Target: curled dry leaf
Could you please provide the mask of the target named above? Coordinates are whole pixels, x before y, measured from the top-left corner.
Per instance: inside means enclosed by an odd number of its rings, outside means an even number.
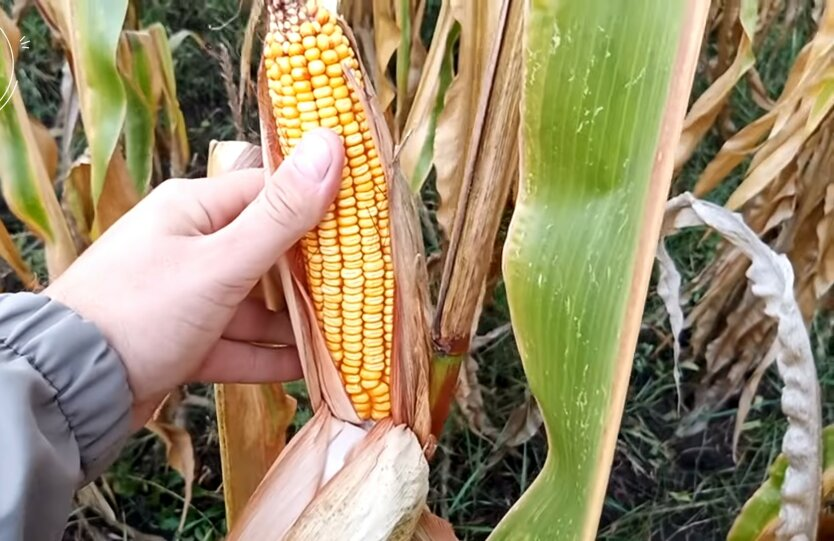
[[[788,426],[783,441],[782,449],[788,463],[785,479],[781,489],[782,507],[780,514],[782,522],[778,530],[778,539],[796,541],[813,539],[816,533],[820,500],[821,422],[819,387],[808,335],[793,293],[793,271],[786,257],[775,253],[757,237],[737,214],[733,214],[720,207],[697,199],[687,192],[669,201],[663,227],[663,237],[683,228],[704,225],[713,228],[752,261],[746,274],[752,283],[752,292],[764,302],[766,314],[778,321],[775,356],[784,385],[782,396],[782,408],[788,420]],[[674,269],[667,268],[665,272],[672,273]]]
[[[784,454],[780,454],[770,466],[767,479],[745,503],[727,535],[727,541],[775,541],[779,524],[780,492],[783,485],[788,464]],[[834,426],[828,426],[822,431],[823,465],[821,491],[823,502],[829,501],[834,493]],[[834,520],[823,504],[820,516],[820,522],[816,538],[822,541],[832,539]]]
[[[499,433],[485,411],[482,387],[478,380],[478,361],[471,355],[466,355],[462,361],[463,369],[459,371],[458,383],[455,395],[456,402],[461,413],[467,421],[470,429],[477,434],[493,438]]]
[[[658,247],[656,256],[659,264],[659,277],[656,291],[661,298],[669,317],[673,340],[673,360],[674,364],[673,375],[678,398],[677,405],[678,413],[681,408],[681,393],[680,384],[681,378],[679,361],[681,348],[679,338],[684,326],[684,316],[682,311],[680,290],[681,284],[681,276],[677,271],[673,261],[666,248],[665,243],[661,241]]]
[[[514,408],[495,443],[493,452],[488,463],[489,467],[495,466],[512,448],[525,444],[537,434],[543,425],[543,417],[534,397],[527,392],[524,402]]]
[[[792,263],[795,277],[794,291],[803,320],[809,325],[822,299],[830,289],[834,277],[829,260],[834,240],[828,233],[831,220],[827,205],[829,188],[832,184],[830,172],[834,166],[834,103],[828,74],[834,66],[830,52],[834,46],[834,9],[828,9],[816,35],[802,49],[790,71],[783,91],[772,109],[730,138],[704,171],[695,188],[696,195],[703,194],[716,187],[730,171],[752,154],[752,159],[745,179],[727,203],[730,208],[741,208],[746,223],[778,252],[786,254]],[[690,343],[693,357],[705,359],[706,369],[696,390],[695,400],[697,411],[710,412],[743,389],[745,406],[752,393],[776,330],[776,324],[762,313],[761,303],[747,285],[744,274],[747,267],[746,258],[730,245],[723,243],[715,260],[695,283],[692,289],[705,292],[688,317],[693,331]],[[687,432],[701,430],[706,424],[697,421]],[[737,419],[737,426],[744,422],[741,414]]]
[[[183,477],[185,485],[183,507],[178,532],[183,529],[191,503],[195,473],[195,456],[191,438],[188,432],[184,427],[184,421],[180,413],[180,406],[183,396],[181,391],[177,390],[166,397],[155,412],[151,420],[147,423],[146,428],[155,433],[165,443],[167,463]]]
[[[434,142],[434,164],[437,175],[436,185],[440,200],[437,215],[441,228],[448,234],[452,231],[452,226],[464,179],[464,169],[472,152],[474,153],[472,133],[481,130],[479,125],[483,120],[483,113],[480,106],[488,79],[489,70],[495,67],[493,50],[500,44],[498,38],[501,15],[506,9],[507,0],[499,2],[484,2],[480,0],[449,0],[452,15],[460,26],[460,47],[458,55],[458,72],[446,92],[443,110],[438,117]]]
[[[793,266],[795,277],[794,291],[801,314],[807,326],[812,320],[824,297],[831,288],[832,276],[829,260],[834,240],[828,233],[831,225],[829,190],[832,183],[830,172],[834,166],[834,114],[829,114],[782,171],[776,174],[762,192],[751,199],[743,208],[744,221],[762,238],[766,238],[776,251],[787,255]],[[749,385],[755,380],[775,334],[775,323],[762,313],[761,303],[748,287],[744,274],[748,264],[746,258],[730,244],[723,243],[715,259],[695,282],[692,289],[705,292],[688,317],[692,332],[690,344],[693,357],[705,359],[705,369],[695,395],[697,410],[706,414],[714,410],[744,387],[746,394],[756,390]],[[702,422],[695,422],[684,433],[698,432],[706,425]],[[708,417],[694,410],[689,416]],[[736,423],[743,423],[743,414]]]

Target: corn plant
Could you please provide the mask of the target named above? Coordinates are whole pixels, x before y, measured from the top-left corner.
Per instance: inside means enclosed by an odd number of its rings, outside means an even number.
[[[255,95],[260,111],[260,147],[243,141],[215,142],[210,149],[209,176],[249,166],[273,172],[306,131],[322,126],[336,131],[346,147],[341,193],[320,224],[284,256],[253,292],[272,310],[289,310],[314,415],[289,442],[284,441],[297,404],[280,384],[216,386],[216,400],[229,539],[456,539],[452,526],[427,508],[428,471],[472,346],[472,337],[496,267],[484,253],[501,253],[514,331],[532,393],[546,428],[549,453],[542,472],[494,531],[490,539],[592,539],[595,535],[622,411],[634,347],[672,173],[718,117],[731,85],[750,70],[750,46],[755,34],[752,3],[741,0],[736,61],[726,52],[721,83],[683,121],[705,25],[720,13],[705,0],[645,0],[623,4],[602,0],[444,0],[428,50],[418,36],[427,5],[424,1],[267,0],[263,33],[255,34],[262,4],[253,2],[248,43],[263,42]],[[56,197],[40,127],[30,120],[19,97],[0,116],[0,179],[11,208],[44,242],[53,277],[160,179],[155,139],[164,137],[171,175],[183,171],[188,153],[166,37],[161,27],[121,31],[130,5],[119,1],[106,14],[79,3],[43,0],[37,6],[67,48],[90,149],[65,173],[60,198]],[[815,498],[791,498],[780,477],[814,479],[814,460],[797,469],[795,451],[765,490],[766,510],[752,502],[738,520],[749,529],[774,529],[781,499],[794,506],[791,526],[807,535],[815,526]],[[430,178],[439,191],[438,230],[428,227],[419,191]],[[6,233],[0,230],[0,253],[26,281],[36,283]],[[181,439],[176,427],[157,418],[151,426],[171,447]],[[499,237],[500,220],[510,200],[514,212],[506,241]],[[173,460],[191,484],[194,460]],[[435,254],[442,260],[436,281],[430,282],[429,261]],[[14,79],[7,58],[0,83]],[[4,31],[15,32],[11,20],[3,18]],[[251,74],[241,66],[241,89]],[[489,427],[470,418],[477,431]]]

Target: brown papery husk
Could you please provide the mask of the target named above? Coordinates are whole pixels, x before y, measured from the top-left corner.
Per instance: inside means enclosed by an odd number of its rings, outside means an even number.
[[[330,444],[345,427],[345,423],[332,416],[324,407],[296,434],[267,473],[250,500],[228,537],[228,541],[241,540],[284,540],[286,534],[318,493],[324,481],[324,475]]]
[[[351,453],[347,463],[332,480],[326,484],[284,538],[288,541],[303,541],[325,539],[338,539],[348,541],[398,540],[409,541],[413,537],[427,497],[429,468],[420,444],[413,432],[403,425],[394,426],[390,418],[377,423],[364,439]]]

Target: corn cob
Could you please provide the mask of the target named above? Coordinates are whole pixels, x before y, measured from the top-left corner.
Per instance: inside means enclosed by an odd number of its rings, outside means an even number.
[[[265,43],[264,60],[279,142],[285,155],[292,150],[306,131],[325,126],[339,134],[345,146],[346,158],[338,197],[318,226],[304,237],[301,243],[309,289],[326,344],[355,410],[360,419],[381,419],[391,415],[390,370],[392,351],[394,284],[388,213],[388,188],[378,152],[368,124],[368,115],[357,95],[348,85],[345,66],[352,70],[358,85],[363,84],[356,53],[331,12],[313,1],[295,0],[270,0],[268,32]]]

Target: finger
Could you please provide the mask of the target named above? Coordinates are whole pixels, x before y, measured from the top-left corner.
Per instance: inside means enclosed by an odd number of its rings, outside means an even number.
[[[283,344],[294,345],[295,341],[288,312],[275,312],[267,309],[261,300],[253,299],[247,299],[242,302],[237,311],[223,333],[223,337],[230,340],[257,342],[268,344]]]
[[[344,159],[344,148],[338,136],[329,129],[317,129],[307,134],[292,154],[282,164],[253,202],[248,206],[228,225],[213,235],[211,239],[215,252],[223,256],[218,263],[218,271],[236,281],[241,275],[260,276],[273,264],[278,257],[318,223],[334,199],[339,186]]]
[[[296,348],[291,346],[276,348],[260,347],[245,343],[221,339],[209,353],[198,370],[191,379],[198,382],[209,383],[255,383],[296,380],[303,376]]]
[[[249,205],[256,199],[264,185],[264,169],[245,169],[227,173],[216,177],[193,179],[172,179],[162,184],[157,190],[164,192],[162,197],[169,197],[179,214],[185,213],[188,217],[189,234],[210,234],[229,224]],[[180,220],[175,224],[180,227],[185,224]]]

